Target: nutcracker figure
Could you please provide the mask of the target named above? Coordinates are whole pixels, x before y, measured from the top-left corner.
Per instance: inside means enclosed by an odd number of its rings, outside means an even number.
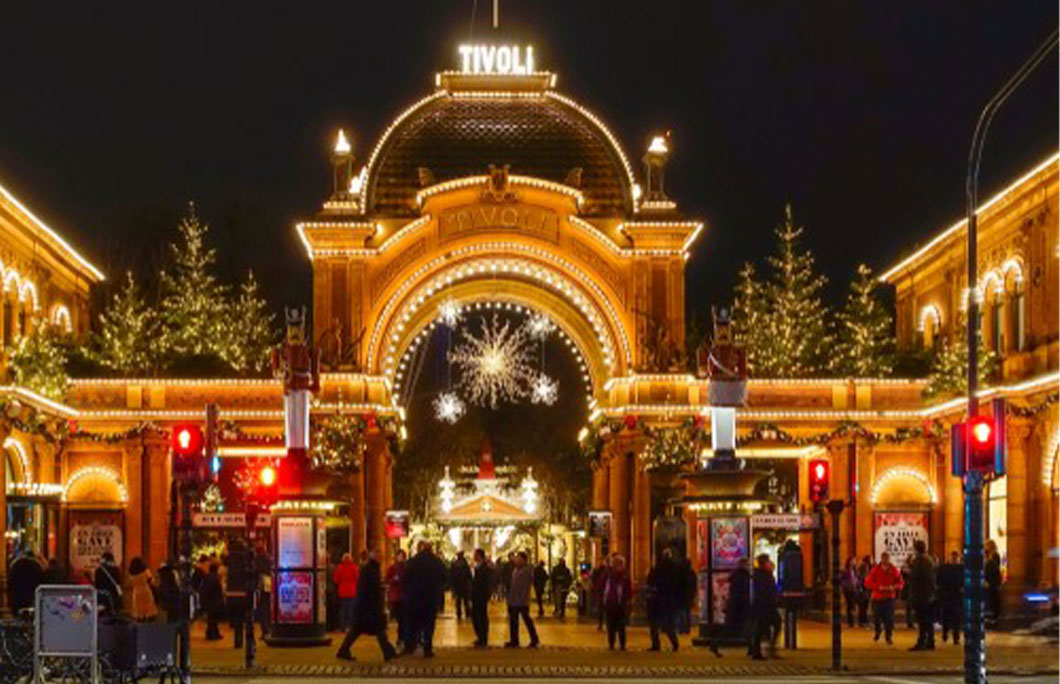
[[[710,347],[702,346],[697,352],[697,374],[709,377],[708,397],[711,407],[712,429],[712,447],[716,457],[735,458],[736,422],[736,407],[746,405],[746,352],[734,343],[729,309],[715,307],[712,311],[714,335]]]
[[[299,309],[286,309],[286,340],[272,351],[272,369],[275,377],[282,379],[284,392],[285,434],[285,445],[289,455],[301,461],[307,458],[309,445],[309,414],[311,394],[319,391],[319,360],[315,351],[306,341],[306,308]]]

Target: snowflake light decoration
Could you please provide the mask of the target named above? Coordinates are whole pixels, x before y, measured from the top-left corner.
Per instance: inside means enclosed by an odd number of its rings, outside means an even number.
[[[466,392],[468,400],[474,404],[494,409],[503,401],[514,401],[526,397],[537,374],[534,368],[535,351],[526,326],[514,327],[507,321],[501,323],[495,314],[491,320],[481,319],[481,337],[463,331],[459,345],[449,355],[449,361],[460,369],[461,377],[458,386]]]
[[[543,373],[540,373],[532,382],[530,394],[533,403],[538,404],[552,405],[558,400],[558,381],[552,379]]]
[[[452,392],[443,392],[437,396],[433,403],[436,418],[440,421],[447,422],[451,424],[456,424],[466,411],[466,407],[462,399],[456,394]]]
[[[531,336],[535,339],[540,340],[544,339],[556,329],[556,325],[548,316],[538,313],[532,316],[526,324],[529,330]]]
[[[459,323],[463,316],[463,311],[461,306],[456,300],[450,299],[445,299],[439,306],[438,312],[440,320],[448,327],[453,328]]]

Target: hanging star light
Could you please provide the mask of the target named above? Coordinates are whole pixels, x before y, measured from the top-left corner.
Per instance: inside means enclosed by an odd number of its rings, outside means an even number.
[[[495,314],[491,320],[481,319],[480,337],[463,330],[460,343],[449,355],[449,361],[460,369],[462,375],[458,386],[466,392],[468,400],[474,404],[495,409],[501,401],[515,401],[528,395],[537,373],[533,366],[535,361],[534,346],[530,341],[527,329],[523,325],[513,329],[509,321],[500,322]]]
[[[454,328],[463,316],[462,308],[456,300],[450,299],[445,299],[439,306],[438,314],[441,321],[450,328]]]
[[[552,405],[558,400],[558,381],[552,379],[543,373],[540,373],[532,382],[530,395],[533,403],[538,404]]]
[[[555,330],[556,325],[548,316],[538,313],[532,316],[526,324],[530,334],[535,339],[540,340],[544,339]]]
[[[466,411],[466,407],[463,401],[456,393],[450,392],[443,392],[437,396],[433,403],[436,418],[440,421],[447,422],[451,424],[456,424]]]

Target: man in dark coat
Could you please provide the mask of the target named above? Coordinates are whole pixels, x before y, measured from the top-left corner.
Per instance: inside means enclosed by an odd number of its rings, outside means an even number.
[[[916,645],[910,649],[915,651],[924,650],[934,650],[934,606],[936,579],[935,574],[935,564],[932,558],[926,554],[926,543],[920,539],[914,542],[915,555],[909,564],[909,592],[910,602],[915,611],[918,630],[918,637]]]
[[[752,575],[751,586],[750,616],[753,623],[753,628],[749,652],[752,658],[756,660],[764,659],[761,646],[764,638],[768,640],[771,656],[775,657],[776,640],[780,627],[780,619],[777,609],[778,605],[777,586],[773,571],[773,564],[768,554],[761,554],[756,559],[756,567]]]
[[[224,614],[225,608],[224,592],[219,572],[219,563],[215,561],[210,563],[207,574],[202,581],[199,592],[202,609],[207,614],[207,627],[205,637],[208,641],[223,639],[219,629],[219,624]]]
[[[939,606],[942,626],[942,639],[944,643],[949,633],[952,633],[954,645],[959,644],[961,631],[964,575],[964,568],[959,551],[951,551],[949,562],[940,566],[937,575],[937,589],[936,594]]]
[[[751,597],[751,574],[748,568],[748,562],[746,558],[740,558],[736,569],[728,576],[728,594],[725,606],[724,621],[726,634],[741,635],[747,640],[749,636],[747,628]],[[709,647],[716,656],[721,657],[719,645],[716,640]],[[748,654],[752,655],[751,645],[748,639]]]
[[[100,562],[95,571],[93,580],[94,586],[100,595],[98,602],[107,608],[112,614],[116,615],[121,611],[123,594],[121,573],[111,552],[107,551],[102,554]]]
[[[43,583],[44,577],[44,569],[32,550],[28,550],[11,564],[9,572],[9,604],[16,615],[22,609],[33,607],[37,587]]]
[[[356,606],[353,623],[338,650],[337,657],[346,660],[355,660],[349,650],[360,634],[370,634],[375,636],[381,650],[384,660],[388,661],[396,656],[396,651],[387,638],[387,622],[384,610],[384,598],[380,565],[377,550],[373,549],[369,552],[369,559],[361,568],[357,583]]]
[[[471,570],[463,551],[458,551],[450,569],[450,585],[456,607],[456,615],[458,620],[462,619],[465,613],[470,616],[471,608],[470,601],[471,579]]]
[[[533,580],[533,586],[535,597],[538,607],[538,618],[544,617],[543,600],[545,589],[549,579],[549,574],[544,561],[540,561],[534,569]]]
[[[554,615],[561,618],[565,617],[565,611],[567,600],[573,581],[573,577],[570,570],[567,566],[564,558],[560,558],[557,564],[553,569],[550,577],[551,587],[554,603]]]
[[[678,651],[678,641],[676,633],[675,616],[677,602],[678,588],[682,580],[679,576],[677,567],[673,560],[671,550],[666,548],[646,579],[648,590],[647,605],[651,642],[650,651],[660,651],[660,631],[667,635],[673,651]]]
[[[489,622],[488,612],[490,599],[494,587],[493,572],[488,564],[484,550],[479,548],[474,551],[474,566],[471,590],[471,600],[472,604],[471,613],[472,621],[476,637],[475,646],[484,649],[488,644]]]
[[[410,612],[409,639],[404,648],[406,654],[414,653],[417,643],[423,644],[425,657],[433,657],[433,638],[438,607],[442,600],[448,573],[444,564],[433,552],[430,542],[422,540],[417,546],[417,553],[406,563],[404,595]]]

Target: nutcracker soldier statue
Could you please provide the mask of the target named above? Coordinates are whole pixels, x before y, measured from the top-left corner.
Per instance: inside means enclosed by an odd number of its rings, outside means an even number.
[[[306,308],[299,309],[286,309],[286,340],[272,351],[272,368],[274,376],[283,380],[285,425],[285,443],[289,463],[298,467],[287,469],[292,471],[299,470],[307,463],[309,443],[309,417],[311,394],[320,390],[319,361],[315,350],[306,342]]]
[[[747,376],[745,351],[734,343],[730,311],[725,308],[713,308],[712,312],[713,322],[713,340],[709,347],[703,344],[697,352],[697,375],[709,378],[708,394],[711,411],[713,453],[716,458],[735,459],[736,423],[736,408],[746,404],[746,386]]]

